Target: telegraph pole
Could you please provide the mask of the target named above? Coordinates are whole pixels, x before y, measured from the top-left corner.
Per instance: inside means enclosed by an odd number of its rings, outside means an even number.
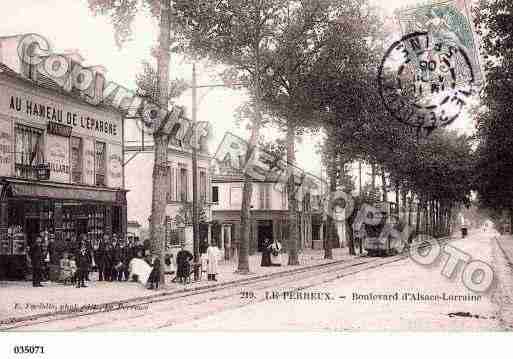
[[[192,84],[192,123],[193,133],[192,160],[193,182],[193,202],[192,206],[193,214],[193,244],[194,266],[194,279],[196,282],[199,278],[198,268],[199,258],[199,229],[198,206],[198,182],[197,173],[198,169],[197,160],[197,152],[198,140],[196,135],[197,109],[197,87],[196,68],[195,63],[193,63]]]

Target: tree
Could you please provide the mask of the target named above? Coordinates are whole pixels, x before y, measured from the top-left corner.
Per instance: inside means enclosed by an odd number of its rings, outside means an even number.
[[[259,132],[265,121],[262,109],[262,100],[265,94],[262,83],[266,77],[271,76],[267,65],[271,51],[277,39],[283,31],[282,27],[286,18],[289,3],[294,1],[282,0],[240,0],[236,1],[200,0],[176,0],[173,5],[175,18],[180,28],[179,34],[183,44],[182,49],[193,55],[229,66],[231,77],[235,79],[237,83],[246,83],[251,95],[250,110],[245,113],[251,120],[251,130],[245,157],[245,164],[249,162],[255,150],[259,136]],[[251,178],[248,173],[244,173],[244,179],[241,210],[241,240],[239,244],[239,254],[238,273],[245,274],[249,273],[249,263],[248,259],[250,228],[250,201],[252,193],[252,185]]]
[[[113,24],[116,42],[120,47],[132,37],[131,25],[137,13],[147,8],[154,17],[158,19],[160,32],[157,49],[155,55],[157,59],[158,97],[158,104],[164,111],[160,113],[167,113],[169,102],[169,86],[170,54],[172,42],[171,35],[172,30],[170,0],[145,0],[141,2],[134,0],[119,1],[103,0],[88,0],[91,11],[96,15],[110,15]],[[150,234],[152,241],[152,249],[156,255],[160,256],[162,266],[164,262],[165,220],[165,211],[166,205],[168,176],[167,165],[167,153],[170,139],[178,128],[175,127],[170,131],[168,124],[174,122],[172,116],[161,116],[155,120],[152,129],[154,142],[154,165],[152,177],[152,206],[150,220]],[[175,116],[178,111],[170,113]],[[164,270],[161,270],[162,276],[164,276]],[[160,282],[165,283],[164,278]]]
[[[513,91],[513,31],[511,24],[513,17],[513,3],[503,0],[492,1],[483,0],[475,11],[477,31],[480,36],[486,81],[481,96],[481,108],[477,115],[477,132],[478,146],[476,152],[475,172],[476,170],[475,186],[481,207],[495,212],[494,217],[499,217],[502,212],[509,212],[510,219],[513,219],[513,160],[511,154],[513,139],[511,135],[513,128],[511,117],[513,113],[511,106],[511,95]]]

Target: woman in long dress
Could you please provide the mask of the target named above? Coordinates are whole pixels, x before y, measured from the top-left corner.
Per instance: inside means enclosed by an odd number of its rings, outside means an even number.
[[[207,276],[208,280],[217,281],[216,276],[218,273],[218,262],[220,257],[220,253],[221,253],[217,246],[213,244],[210,244],[206,251],[208,261],[207,270]]]
[[[264,267],[270,266],[272,265],[271,260],[271,250],[270,245],[271,247],[272,243],[270,239],[266,238],[264,241],[262,251],[261,266]]]
[[[281,243],[277,240],[275,239],[271,245],[270,247],[271,251],[271,258],[272,266],[281,266],[282,262],[282,258],[281,253],[282,247]]]

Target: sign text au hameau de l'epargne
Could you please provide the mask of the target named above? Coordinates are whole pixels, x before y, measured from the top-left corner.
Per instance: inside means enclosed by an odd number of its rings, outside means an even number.
[[[28,98],[22,98],[18,96],[11,95],[9,102],[9,109],[13,111],[20,112],[31,118],[41,119],[46,121],[50,121],[84,129],[107,135],[117,136],[118,132],[118,129],[116,124],[109,121],[96,119],[89,116],[81,115],[79,112],[65,111],[61,108],[40,103]]]

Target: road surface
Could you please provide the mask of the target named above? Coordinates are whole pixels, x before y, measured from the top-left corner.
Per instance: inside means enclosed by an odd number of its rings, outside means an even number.
[[[489,293],[478,295],[467,289],[461,279],[461,265],[452,280],[441,275],[444,258],[429,267],[421,266],[408,257],[370,258],[355,258],[350,261],[313,270],[221,288],[217,290],[183,294],[139,304],[111,312],[47,320],[15,326],[13,330],[80,330],[85,331],[108,330],[226,330],[230,331],[251,330],[307,330],[352,331],[385,330],[490,331],[509,330],[511,321],[507,315],[509,304],[500,299],[507,296],[506,289],[501,283],[511,280],[511,269],[494,238],[495,233],[475,232],[464,240],[451,241],[447,244],[465,252],[474,259],[482,260],[493,267],[498,279],[497,283]]]

